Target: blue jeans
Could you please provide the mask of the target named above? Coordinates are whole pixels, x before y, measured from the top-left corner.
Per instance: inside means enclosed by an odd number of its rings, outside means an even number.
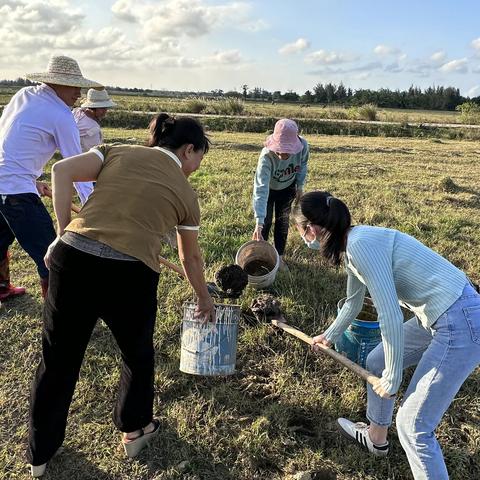
[[[413,475],[415,479],[448,480],[448,474],[440,447],[434,433],[442,417],[465,380],[480,362],[480,295],[468,284],[459,299],[428,329],[424,328],[415,317],[404,323],[404,368],[417,365],[398,412],[396,422],[399,440],[406,453]],[[369,384],[367,390],[367,419],[378,425],[388,427],[392,422],[394,399],[384,399],[375,394]],[[383,346],[381,342],[367,357],[367,369],[379,377],[385,367]]]
[[[40,198],[36,194],[30,193],[22,194],[0,195],[0,260],[6,259],[8,248],[16,238],[21,247],[26,251],[36,264],[38,272],[41,278],[48,278],[48,270],[44,263],[44,257],[48,247],[55,239],[56,235],[52,220]]]

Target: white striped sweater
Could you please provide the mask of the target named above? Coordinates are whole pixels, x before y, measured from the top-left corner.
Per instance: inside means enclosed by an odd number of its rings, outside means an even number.
[[[431,327],[435,322],[460,296],[468,280],[464,273],[444,258],[411,236],[392,229],[360,225],[352,228],[348,235],[345,259],[347,274],[347,299],[337,317],[325,333],[327,339],[333,343],[340,336],[361,311],[367,287],[377,310],[385,354],[385,367],[381,380],[382,387],[390,394],[396,393],[402,381],[404,341],[403,334],[403,317],[399,301],[414,313],[425,328]]]

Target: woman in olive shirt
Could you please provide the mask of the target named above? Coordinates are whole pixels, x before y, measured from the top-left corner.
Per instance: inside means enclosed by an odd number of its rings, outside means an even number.
[[[214,319],[214,306],[204,279],[202,256],[197,242],[200,216],[197,197],[186,178],[198,168],[210,145],[202,127],[196,120],[186,117],[175,119],[161,113],[150,124],[151,137],[148,146],[102,145],[86,153],[57,162],[52,169],[53,203],[57,219],[57,238],[48,250],[45,260],[50,270],[50,283],[43,316],[43,355],[32,387],[28,454],[33,477],[43,476],[47,463],[63,442],[68,411],[85,351],[97,319],[101,317],[110,329],[120,349],[123,361],[117,404],[114,411],[114,424],[124,433],[122,442],[128,456],[135,456],[152,436],[158,433],[159,423],[153,417],[153,390],[154,367],[153,333],[156,315],[159,268],[158,257],[161,253],[162,236],[176,225],[179,256],[188,279],[198,297],[197,315],[206,321]],[[96,187],[78,216],[72,222],[70,210],[73,181],[96,181]]]

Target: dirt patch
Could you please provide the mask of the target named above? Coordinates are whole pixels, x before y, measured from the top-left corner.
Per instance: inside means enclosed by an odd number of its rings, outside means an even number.
[[[278,318],[282,316],[280,300],[275,299],[272,295],[264,294],[253,300],[250,309],[257,321],[262,322],[270,322],[274,318]]]
[[[272,264],[263,260],[252,260],[245,265],[244,269],[247,274],[253,276],[262,276],[267,274],[272,271],[273,267]]]
[[[217,271],[215,277],[217,284],[226,295],[232,298],[238,298],[242,293],[248,283],[248,274],[238,265],[233,264],[223,267]]]

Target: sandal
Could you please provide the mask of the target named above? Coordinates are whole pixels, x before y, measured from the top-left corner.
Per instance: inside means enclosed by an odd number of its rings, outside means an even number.
[[[160,423],[158,419],[154,419],[150,422],[154,424],[154,428],[151,432],[147,432],[143,429],[141,429],[141,434],[137,437],[133,439],[122,439],[122,443],[127,457],[132,458],[138,455],[142,449],[146,446],[151,439],[159,433]]]
[[[38,478],[44,475],[46,470],[47,464],[48,462],[45,463],[40,465],[30,465],[30,472],[32,477],[34,478]],[[52,458],[63,452],[64,448],[62,447],[63,446],[59,447],[55,453]]]
[[[30,465],[30,469],[31,475],[33,478],[38,478],[44,475],[46,470],[47,463],[43,463],[45,464],[33,466],[35,465]]]

